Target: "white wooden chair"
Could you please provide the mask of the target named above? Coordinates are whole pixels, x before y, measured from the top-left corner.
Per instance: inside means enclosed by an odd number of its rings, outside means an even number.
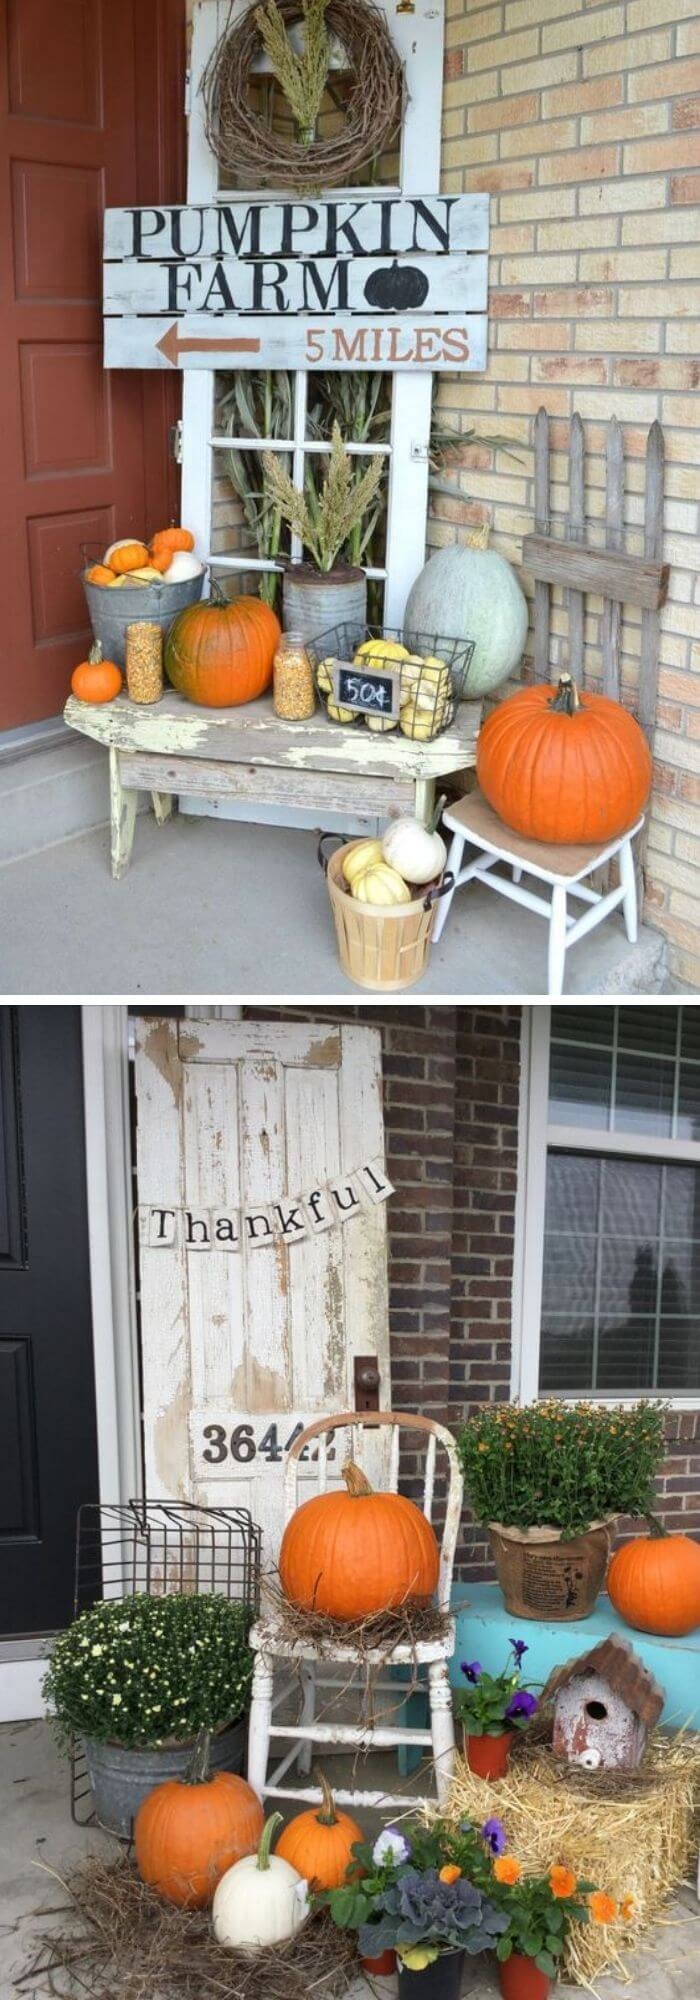
[[[436,944],[445,926],[456,889],[473,880],[546,919],[549,929],[547,994],[553,999],[563,993],[566,951],[621,905],[628,940],[637,941],[637,900],[633,840],[644,824],[643,815],[626,833],[610,841],[592,845],[562,846],[532,840],[508,828],[477,789],[444,813],[444,823],[452,835],[447,860],[447,888],[438,905],[432,943]],[[586,880],[617,855],[619,859],[619,885],[603,895]],[[531,876],[552,894],[537,894],[521,885],[522,874]],[[583,914],[576,918],[567,908],[568,896],[587,904]],[[462,866],[465,844],[477,848],[479,853]],[[495,873],[498,862],[507,864],[509,875]]]
[[[438,1802],[445,1798],[453,1772],[455,1741],[448,1665],[455,1643],[454,1619],[440,1638],[397,1643],[388,1655],[382,1648],[361,1654],[357,1647],[339,1640],[321,1650],[312,1642],[285,1639],[273,1614],[261,1617],[250,1634],[255,1660],[249,1731],[248,1780],[260,1797],[315,1802],[321,1798],[319,1788],[292,1786],[284,1782],[295,1763],[303,1775],[311,1770],[313,1744],[364,1750],[410,1745],[432,1750]],[[446,1428],[429,1418],[408,1413],[354,1412],[318,1420],[304,1430],[290,1451],[285,1472],[285,1520],[297,1508],[297,1477],[300,1455],[310,1440],[318,1440],[317,1481],[319,1493],[327,1489],[327,1455],[329,1432],[337,1439],[344,1429],[391,1427],[389,1489],[398,1491],[400,1432],[423,1433],[427,1439],[424,1474],[423,1513],[431,1519],[438,1447],[445,1452],[450,1472],[436,1602],[440,1610],[449,1612],[452,1573],[462,1505],[463,1481],[454,1440]],[[316,1693],[320,1687],[339,1689],[338,1677],[318,1670],[325,1661],[335,1667],[347,1664],[350,1679],[353,1666],[387,1669],[419,1663],[427,1667],[430,1728],[420,1728],[382,1720],[351,1723],[316,1717]],[[337,1802],[351,1806],[411,1807],[420,1803],[420,1795],[334,1788]],[[301,1717],[297,1724],[272,1720],[281,1702],[301,1680]],[[395,1707],[401,1703],[401,1681],[380,1676],[373,1684],[373,1693],[391,1693]],[[291,1746],[267,1776],[270,1745],[280,1739],[291,1739]],[[276,1669],[286,1664],[297,1670],[275,1687]]]

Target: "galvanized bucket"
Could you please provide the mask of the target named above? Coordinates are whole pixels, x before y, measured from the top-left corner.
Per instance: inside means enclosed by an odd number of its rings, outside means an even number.
[[[84,573],[82,579],[94,636],[101,644],[104,657],[121,666],[125,665],[126,627],[133,622],[143,620],[157,623],[165,633],[179,611],[201,598],[206,571],[200,575],[179,583],[159,583],[125,586],[115,590],[106,585],[88,583]]]
[[[362,569],[347,567],[324,573],[315,570],[311,565],[299,564],[286,569],[283,580],[283,620],[285,631],[298,633],[303,640],[311,641],[332,627],[346,623],[359,626],[364,630],[367,612],[367,581]]]
[[[144,1798],[157,1786],[168,1779],[185,1777],[192,1757],[193,1742],[169,1743],[162,1747],[126,1748],[118,1744],[84,1737],[82,1742],[92,1790],[96,1820],[101,1827],[123,1839],[131,1839],[133,1820]],[[244,1761],[247,1723],[242,1720],[212,1735],[210,1749],[210,1767],[213,1773],[219,1770],[241,1772]]]

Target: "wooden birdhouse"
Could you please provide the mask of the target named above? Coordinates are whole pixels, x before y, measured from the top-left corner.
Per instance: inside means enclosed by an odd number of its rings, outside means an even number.
[[[640,1765],[649,1731],[659,1719],[664,1703],[664,1692],[628,1642],[612,1635],[584,1654],[554,1670],[544,1691],[544,1698],[554,1700],[553,1747],[555,1755],[589,1770],[635,1769]]]

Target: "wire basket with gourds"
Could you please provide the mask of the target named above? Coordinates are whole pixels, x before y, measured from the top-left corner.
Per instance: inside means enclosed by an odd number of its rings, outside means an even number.
[[[417,742],[428,742],[448,728],[453,719],[457,700],[464,696],[474,644],[470,641],[447,641],[434,634],[411,632],[404,638],[398,628],[354,625],[346,622],[321,633],[307,648],[314,669],[317,688],[330,721],[345,726],[363,725],[374,733],[396,732]],[[338,661],[366,668],[373,673],[390,673],[399,675],[398,714],[363,712],[339,705],[334,695],[334,669]]]

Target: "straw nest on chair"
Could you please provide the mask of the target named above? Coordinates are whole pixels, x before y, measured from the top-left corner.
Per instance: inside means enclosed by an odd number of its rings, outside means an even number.
[[[358,1976],[355,1933],[339,1931],[325,1911],[310,1920],[290,1941],[248,1955],[216,1943],[208,1912],[183,1910],[161,1900],[140,1878],[126,1855],[115,1861],[94,1854],[63,1877],[48,1869],[65,1894],[66,1902],[45,1912],[46,1932],[40,1934],[30,1963],[14,1984],[33,1999],[42,1993],[85,2000],[341,2000]]]
[[[591,1880],[617,1900],[632,1896],[635,1912],[629,1921],[602,1928],[594,1923],[572,1926],[565,1949],[562,1972],[576,1983],[586,1987],[605,1970],[629,1976],[620,1951],[631,1948],[659,1917],[670,1895],[687,1879],[692,1850],[694,1807],[700,1800],[700,1738],[681,1732],[672,1737],[658,1730],[650,1736],[643,1765],[638,1771],[591,1772],[561,1764],[542,1740],[515,1746],[508,1774],[494,1786],[476,1777],[460,1759],[450,1794],[448,1815],[481,1823],[496,1811],[504,1823],[509,1849],[520,1861],[524,1874],[546,1874],[554,1861],[567,1865],[581,1878]]]

